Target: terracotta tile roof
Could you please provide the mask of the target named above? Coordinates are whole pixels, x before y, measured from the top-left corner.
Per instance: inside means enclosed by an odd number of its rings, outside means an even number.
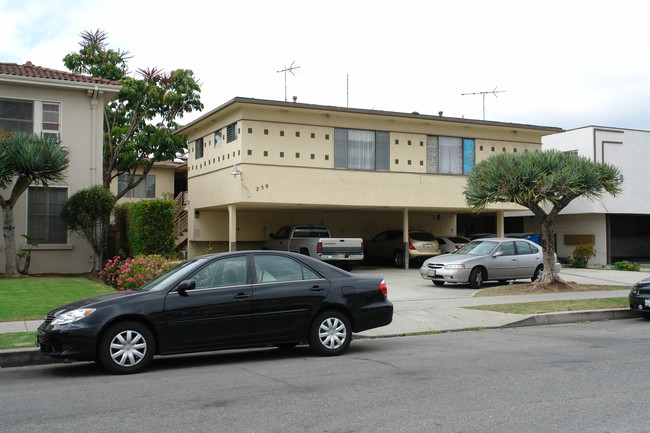
[[[102,78],[98,78],[77,74],[36,66],[28,61],[24,65],[20,65],[13,63],[0,63],[0,74],[5,75],[12,75],[16,76],[37,78],[57,80],[71,82],[75,82],[92,84],[115,85],[122,85],[118,82]]]

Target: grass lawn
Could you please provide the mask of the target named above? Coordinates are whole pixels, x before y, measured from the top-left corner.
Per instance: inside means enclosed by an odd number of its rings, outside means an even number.
[[[59,306],[72,301],[101,294],[113,292],[112,288],[100,282],[92,281],[83,277],[58,277],[34,277],[5,279],[0,279],[0,321],[35,320],[42,320],[48,312]]]
[[[17,333],[10,333],[0,334],[0,350],[5,349],[36,347],[35,339],[36,337],[34,332],[19,332]]]
[[[629,290],[630,286],[597,285],[588,285],[572,284],[571,288],[562,290],[553,290],[553,286],[549,289],[548,287],[542,288],[538,287],[533,284],[519,284],[516,283],[512,284],[501,285],[493,287],[489,287],[478,292],[473,296],[475,297],[506,296],[511,295],[540,294],[552,292],[568,291],[572,292],[583,291],[602,291],[625,290]]]
[[[621,308],[629,308],[629,299],[626,297],[610,298],[571,300],[545,301],[522,303],[497,304],[469,307],[465,307],[473,309],[525,315],[530,314],[536,314],[552,312],[572,311],[606,309]]]

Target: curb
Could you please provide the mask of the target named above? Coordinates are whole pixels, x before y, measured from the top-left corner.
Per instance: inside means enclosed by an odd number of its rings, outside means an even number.
[[[610,320],[630,319],[640,317],[636,312],[629,309],[607,309],[605,310],[594,310],[537,314],[522,320],[490,329],[511,328],[533,326],[538,326]],[[0,369],[4,368],[50,364],[70,363],[76,361],[65,359],[51,358],[42,354],[36,347],[21,349],[10,349],[0,350]],[[386,337],[395,337],[387,335]]]

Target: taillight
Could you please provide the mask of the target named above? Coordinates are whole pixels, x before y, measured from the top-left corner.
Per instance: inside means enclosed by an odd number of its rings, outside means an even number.
[[[318,242],[317,245],[317,254],[321,254],[322,252],[322,242]]]
[[[413,244],[409,242],[409,249],[411,250],[415,250],[416,248],[412,245]]]
[[[387,290],[388,292],[387,285],[385,282],[385,280],[381,280],[383,281],[380,284],[380,288],[381,292],[385,295],[387,295]]]

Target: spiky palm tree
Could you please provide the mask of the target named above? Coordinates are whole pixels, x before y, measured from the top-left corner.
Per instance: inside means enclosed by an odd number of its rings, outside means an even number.
[[[18,200],[30,185],[42,185],[47,187],[49,183],[65,181],[69,160],[68,150],[55,138],[42,138],[36,135],[29,135],[21,133],[15,133],[8,136],[4,135],[0,142],[0,188],[10,190],[10,195],[6,198],[0,194],[0,205],[2,209],[3,227],[6,261],[6,276],[18,276],[18,270],[16,257],[15,228],[13,213],[13,209]]]
[[[538,283],[551,283],[559,279],[554,272],[554,235],[553,220],[574,198],[583,197],[593,200],[601,197],[605,192],[615,196],[620,192],[623,179],[619,169],[610,164],[596,163],[584,157],[569,155],[555,150],[553,151],[495,155],[476,165],[469,174],[465,194],[467,203],[476,212],[482,211],[489,203],[506,202],[516,203],[529,209],[541,220],[541,244],[543,251],[544,272]]]

